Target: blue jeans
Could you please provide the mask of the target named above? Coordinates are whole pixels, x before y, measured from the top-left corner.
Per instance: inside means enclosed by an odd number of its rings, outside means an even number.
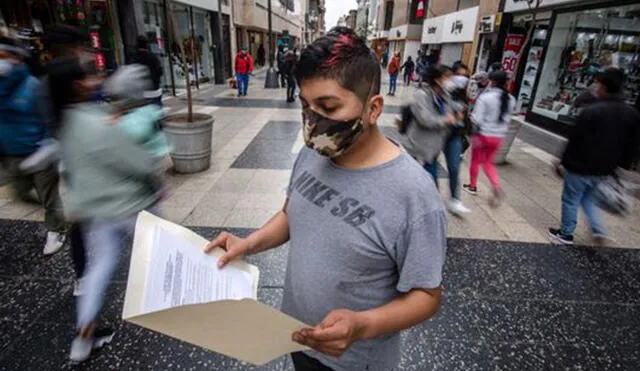
[[[462,136],[455,134],[451,134],[447,139],[443,152],[444,152],[449,176],[449,182],[451,198],[459,200],[459,173],[462,150],[463,145]],[[424,164],[424,168],[432,175],[437,187],[438,185],[438,155],[431,163]]]
[[[390,79],[389,94],[395,94],[396,90],[398,74],[391,74],[389,75]]]
[[[237,86],[239,95],[246,95],[247,93],[249,81],[249,74],[241,74],[237,73],[236,76]]]
[[[602,177],[592,176],[584,176],[566,172],[564,179],[564,183],[562,197],[562,218],[561,233],[571,237],[574,233],[577,225],[578,209],[581,205],[587,217],[588,222],[593,234],[602,234],[606,235],[606,228],[603,224],[600,218],[598,208],[590,194],[602,179]]]

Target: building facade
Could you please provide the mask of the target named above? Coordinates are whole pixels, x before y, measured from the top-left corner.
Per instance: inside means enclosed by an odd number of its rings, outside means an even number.
[[[356,29],[358,15],[358,11],[355,9],[353,9],[349,11],[349,12],[345,17],[345,26],[355,31]]]
[[[377,53],[383,57],[383,64],[390,54],[397,52],[401,54],[403,60],[410,56],[415,59],[419,54],[421,47],[421,42],[422,26],[425,16],[425,12],[426,0],[379,0],[376,12],[376,26],[370,37],[372,47]]]
[[[305,37],[304,44],[307,45],[311,43],[315,40],[324,35],[326,26],[325,21],[326,8],[325,7],[325,0],[307,0],[307,9],[305,17]]]

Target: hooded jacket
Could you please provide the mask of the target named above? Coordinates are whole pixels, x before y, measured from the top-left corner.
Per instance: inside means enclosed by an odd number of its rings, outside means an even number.
[[[238,74],[245,74],[252,73],[254,65],[253,59],[249,53],[244,54],[240,50],[237,54],[235,61],[235,72]]]
[[[39,92],[41,83],[29,73],[27,64],[17,64],[7,74],[0,76],[0,155],[17,156],[27,156],[38,150],[38,142],[47,137],[48,133],[39,106]]]

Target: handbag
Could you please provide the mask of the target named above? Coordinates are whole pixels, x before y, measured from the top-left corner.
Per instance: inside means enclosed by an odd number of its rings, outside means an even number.
[[[617,176],[609,176],[599,183],[592,192],[592,196],[598,206],[605,211],[615,215],[624,216],[628,215],[630,212],[632,204],[629,193]]]

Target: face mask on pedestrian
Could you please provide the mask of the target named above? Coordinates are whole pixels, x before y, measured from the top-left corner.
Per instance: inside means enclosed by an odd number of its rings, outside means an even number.
[[[338,157],[346,152],[364,132],[364,122],[363,117],[367,108],[367,104],[364,104],[359,116],[355,119],[344,121],[334,120],[318,113],[310,108],[303,109],[302,115],[303,123],[303,135],[306,146],[317,151],[317,152],[326,157],[333,158]],[[367,97],[367,103],[371,95],[373,85]]]
[[[451,78],[451,80],[455,86],[455,89],[466,89],[467,86],[469,82],[469,78],[465,76],[459,75]]]

